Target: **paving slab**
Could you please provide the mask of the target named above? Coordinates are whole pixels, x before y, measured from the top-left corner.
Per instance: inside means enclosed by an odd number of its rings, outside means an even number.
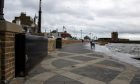
[[[97,59],[98,58],[94,58],[83,56],[78,56],[74,57],[69,57],[76,60],[85,61],[89,61]]]
[[[86,55],[93,57],[98,57],[103,58],[105,56],[101,55],[95,53],[91,53]]]
[[[65,53],[58,53],[58,56],[60,57],[69,56],[73,54]]]
[[[80,82],[69,78],[61,75],[57,75],[45,81],[43,84],[84,84]]]
[[[50,71],[44,68],[40,65],[39,65],[37,66],[32,70],[30,70],[32,71],[28,73],[31,74],[28,76],[33,77],[39,74]]]
[[[78,74],[88,77],[101,81],[108,83],[109,82],[115,78],[120,72],[118,71],[113,70],[105,68],[103,68],[95,66],[88,66],[80,68],[70,71],[76,74]]]
[[[140,84],[140,74],[136,74],[132,80],[130,84]]]
[[[98,64],[102,64],[103,65],[115,67],[125,69],[125,66],[124,65],[114,61],[110,60],[105,60],[97,63]]]
[[[55,60],[53,63],[52,61],[52,65],[53,65],[58,68],[62,68],[67,66],[71,66],[75,64],[78,64],[78,62],[75,62],[67,60],[62,59],[57,59],[59,60]]]

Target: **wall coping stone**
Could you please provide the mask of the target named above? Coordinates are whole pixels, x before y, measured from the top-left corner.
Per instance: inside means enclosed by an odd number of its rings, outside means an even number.
[[[1,31],[6,32],[10,32],[21,33],[23,29],[22,28],[21,26],[14,23],[8,22],[9,21],[4,21],[0,20],[0,33]]]

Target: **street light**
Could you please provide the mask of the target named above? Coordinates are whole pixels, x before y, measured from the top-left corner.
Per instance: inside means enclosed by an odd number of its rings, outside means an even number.
[[[80,30],[81,32],[81,40],[82,38],[82,32],[83,34],[82,30]]]
[[[4,15],[3,11],[4,5],[4,0],[0,0],[0,20],[4,20]]]
[[[38,33],[41,33],[41,15],[42,11],[41,6],[41,0],[40,0],[39,5],[39,10],[38,14],[39,12],[38,24]]]
[[[93,38],[93,33],[89,33],[91,41]]]
[[[89,33],[90,37],[91,40],[92,38],[91,33]]]

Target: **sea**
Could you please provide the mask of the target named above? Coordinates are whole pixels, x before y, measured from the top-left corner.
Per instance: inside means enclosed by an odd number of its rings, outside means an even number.
[[[101,45],[97,44],[95,45],[95,49],[91,49],[90,46],[90,45],[88,42],[86,45],[85,43],[85,47],[86,49],[90,49],[90,50],[106,54],[106,56],[108,56],[119,61],[121,61],[135,66],[139,68],[140,68],[140,60],[138,59],[134,59],[136,58],[140,58],[140,44],[133,44],[119,43],[110,43],[105,45]]]

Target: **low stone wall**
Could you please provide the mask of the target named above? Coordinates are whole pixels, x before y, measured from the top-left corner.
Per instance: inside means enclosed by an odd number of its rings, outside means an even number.
[[[83,41],[79,40],[63,40],[62,43],[63,45],[76,43],[81,43]]]
[[[54,39],[48,39],[48,52],[50,52],[55,51],[56,47],[56,40]],[[62,40],[62,45],[70,44],[77,43],[81,43],[81,40]]]
[[[56,40],[54,39],[48,39],[48,52],[51,52],[55,50],[56,48]]]

